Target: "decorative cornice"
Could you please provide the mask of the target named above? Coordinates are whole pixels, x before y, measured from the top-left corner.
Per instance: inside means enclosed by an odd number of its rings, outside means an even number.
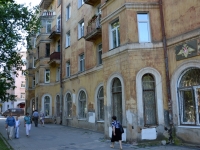
[[[101,24],[103,24],[104,23],[113,17],[118,14],[122,11],[126,9],[138,9],[142,10],[147,9],[147,10],[150,9],[158,9],[159,7],[159,3],[155,2],[148,3],[134,2],[132,3],[126,3],[107,16],[103,18],[102,17]],[[102,9],[103,10],[105,6],[103,4]]]
[[[121,46],[112,50],[108,51],[108,52],[103,54],[102,57],[102,59],[105,59],[118,54],[126,51],[137,51],[142,49],[143,50],[154,50],[159,48],[163,48],[163,43],[161,42],[157,42],[159,43],[129,43]]]

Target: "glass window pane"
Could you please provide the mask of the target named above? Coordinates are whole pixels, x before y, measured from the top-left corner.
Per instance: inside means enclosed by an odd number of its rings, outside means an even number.
[[[116,38],[116,31],[114,30],[112,31],[113,41],[113,48],[117,47],[117,44],[116,41],[117,43]]]
[[[141,42],[148,42],[149,40],[149,36],[148,23],[143,22],[139,22],[138,25],[139,25],[138,29],[139,27],[139,37]]]
[[[148,15],[146,14],[137,14],[137,17],[138,21],[148,21]]]
[[[182,112],[183,122],[194,123],[195,121],[195,104],[193,98],[192,91],[190,90],[188,91],[181,91],[182,95]]]

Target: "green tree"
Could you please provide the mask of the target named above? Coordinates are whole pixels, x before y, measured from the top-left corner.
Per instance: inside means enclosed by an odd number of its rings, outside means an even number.
[[[13,91],[15,88],[14,84],[15,82],[13,76],[18,76],[17,71],[22,70],[22,68],[23,62],[19,53],[20,49],[19,44],[21,41],[22,45],[27,45],[27,49],[31,49],[30,41],[30,37],[32,36],[38,31],[40,23],[38,16],[39,10],[38,12],[38,7],[29,7],[22,5],[17,4],[12,0],[0,0],[0,100],[3,102],[10,100],[15,100],[15,95],[9,94],[8,90],[12,89]],[[23,41],[27,41],[28,42],[23,42]]]

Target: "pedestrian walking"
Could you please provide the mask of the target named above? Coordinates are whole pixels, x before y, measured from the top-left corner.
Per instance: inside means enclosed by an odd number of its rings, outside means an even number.
[[[37,110],[35,110],[33,114],[33,116],[35,127],[38,127],[38,120],[39,114]]]
[[[114,148],[114,145],[115,141],[119,141],[120,146],[120,150],[122,150],[122,134],[120,130],[120,124],[118,120],[117,122],[117,117],[116,116],[112,116],[112,134],[111,143],[110,147],[113,148]]]
[[[40,112],[40,122],[43,127],[44,127],[44,120],[45,116],[43,112],[41,110]]]
[[[12,140],[13,136],[13,134],[15,126],[15,119],[12,115],[12,112],[10,112],[9,115],[6,120],[6,126],[5,126],[7,131],[8,137],[8,139]]]
[[[30,136],[31,124],[31,116],[30,118],[29,113],[26,113],[26,116],[24,118],[24,127],[26,127],[26,136],[29,137]]]
[[[16,116],[15,127],[15,138],[17,138],[18,140],[19,136],[19,129],[20,123],[19,116]]]

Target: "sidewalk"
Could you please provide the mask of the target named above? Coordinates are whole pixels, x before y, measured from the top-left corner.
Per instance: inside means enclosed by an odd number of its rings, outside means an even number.
[[[60,125],[52,124],[47,124],[43,127],[39,125],[39,127],[34,127],[34,124],[32,124],[32,127],[30,132],[30,136],[31,137],[27,138],[25,133],[25,129],[23,125],[23,121],[21,121],[20,132],[20,138],[18,139],[8,140],[8,144],[12,146],[14,150],[111,150],[113,149],[109,147],[111,141],[104,139],[104,134],[95,132],[88,130],[74,128]],[[123,150],[134,150],[132,149],[144,150],[148,149],[149,150],[196,150],[200,148],[185,147],[177,146],[169,146],[171,145],[163,146],[156,146],[141,148],[137,146],[132,145],[123,143]],[[0,131],[4,138],[7,139],[7,137],[5,127],[5,118],[0,118]],[[117,142],[114,149],[119,149],[119,146]],[[21,120],[23,119],[21,116]]]

